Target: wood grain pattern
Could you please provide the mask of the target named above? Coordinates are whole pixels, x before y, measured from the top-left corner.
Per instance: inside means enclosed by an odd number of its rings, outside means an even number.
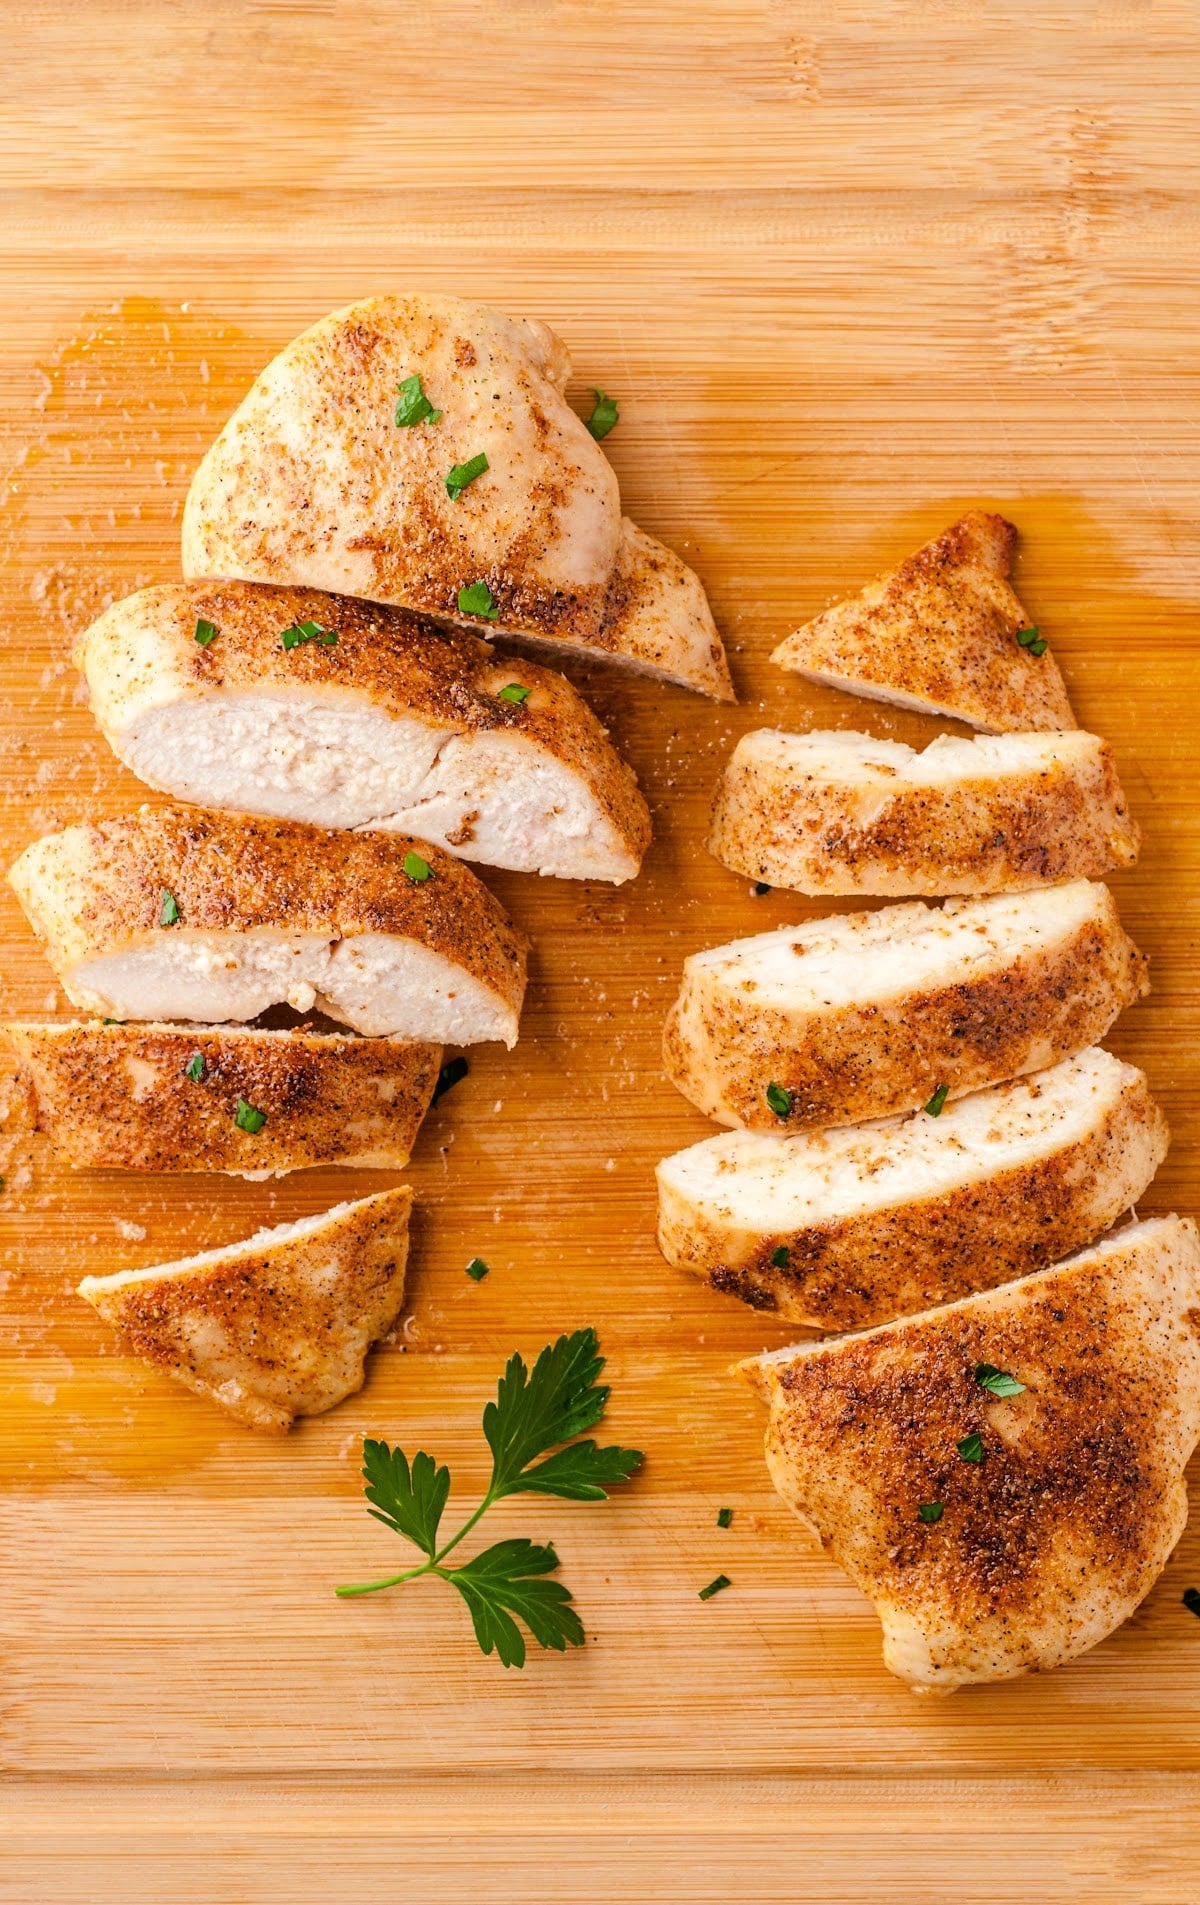
[[[658,1028],[688,950],[819,910],[778,894],[759,900],[700,845],[709,792],[731,740],[751,725],[816,722],[926,740],[938,725],[805,685],[765,664],[780,637],[977,503],[1009,513],[1024,531],[1016,587],[1061,660],[1079,720],[1109,736],[1147,842],[1140,867],[1114,881],[1127,926],[1152,959],[1154,994],[1119,1024],[1112,1048],[1148,1068],[1175,1140],[1144,1210],[1196,1209],[1200,1082],[1197,520],[1200,508],[1195,7],[1182,0],[923,0],[424,0],[211,0],[207,5],[38,2],[8,10],[0,130],[0,456],[3,470],[2,858],[42,830],[142,798],[95,735],[67,658],[72,638],[108,599],[175,573],[179,512],[191,466],[261,364],[306,323],[358,294],[438,287],[546,318],[572,347],[579,407],[597,383],[623,401],[610,449],[628,512],[699,568],[728,641],[742,705],[728,710],[579,664],[569,671],[628,751],[658,830],[642,879],[623,891],[490,877],[538,947],[521,1045],[486,1054],[430,1118],[417,1149],[411,1322],[358,1398],[274,1448],[123,1360],[71,1289],[81,1273],[158,1260],[321,1209],[347,1193],[344,1175],[313,1172],[270,1186],[66,1174],[11,1159],[0,1215],[5,1321],[0,1351],[5,1899],[234,1901],[444,1893],[467,1877],[497,1900],[558,1897],[577,1881],[636,1900],[1037,1900],[1184,1905],[1200,1890],[1200,1629],[1178,1597],[1200,1574],[1200,1517],[1145,1606],[1119,1636],[1059,1675],[921,1705],[882,1672],[873,1614],[790,1520],[766,1483],[758,1407],[726,1368],[786,1332],[666,1269],[652,1244],[654,1160],[708,1129],[659,1075]],[[555,1537],[592,1644],[509,1675],[474,1655],[462,1612],[432,1589],[342,1606],[329,1588],[390,1561],[389,1536],[361,1512],[354,1469],[363,1430],[433,1447],[466,1491],[481,1475],[478,1415],[505,1354],[593,1321],[611,1358],[613,1434],[650,1451],[643,1478],[606,1508],[510,1503],[495,1530]],[[0,1012],[63,1009],[15,904],[1,898]],[[704,1606],[695,1590],[722,1568],[735,1586]]]

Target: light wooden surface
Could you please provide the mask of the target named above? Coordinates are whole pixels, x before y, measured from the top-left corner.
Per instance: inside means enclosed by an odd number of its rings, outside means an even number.
[[[405,1343],[377,1356],[364,1395],[275,1446],[126,1362],[71,1290],[81,1272],[156,1260],[322,1208],[351,1187],[334,1172],[259,1185],[14,1170],[4,1199],[2,1714],[7,1842],[0,1897],[61,1905],[137,1897],[230,1905],[373,1897],[522,1899],[968,1901],[1189,1905],[1200,1892],[1200,1628],[1179,1597],[1200,1575],[1200,1520],[1125,1631],[1061,1674],[923,1705],[883,1673],[872,1612],[789,1519],[766,1483],[757,1407],[726,1365],[784,1332],[668,1271],[653,1247],[653,1161],[706,1130],[658,1074],[658,1028],[687,950],[802,915],[802,902],[752,895],[701,848],[707,793],[732,738],[766,717],[928,736],[934,726],[811,689],[765,666],[780,635],[977,501],[1004,508],[1025,532],[1018,587],[1063,662],[1080,720],[1111,737],[1147,841],[1140,869],[1114,883],[1129,927],[1153,960],[1154,994],[1117,1028],[1113,1048],[1147,1066],[1176,1137],[1146,1210],[1195,1209],[1200,1112],[1197,521],[1200,511],[1195,7],[1161,0],[977,5],[970,0],[599,0],[378,4],[43,0],[6,9],[0,149],[0,414],[5,495],[0,690],[4,861],[38,831],[140,798],[95,736],[67,658],[72,637],[109,598],[175,572],[179,508],[194,460],[262,362],[309,321],[354,296],[408,285],[446,289],[550,320],[573,349],[580,405],[597,383],[623,402],[610,451],[630,514],[695,562],[726,635],[743,704],[731,711],[583,666],[572,671],[629,752],[654,809],[658,835],[641,881],[620,892],[500,876],[493,882],[538,943],[523,1039],[513,1055],[487,1051],[429,1120],[410,1174],[421,1201]],[[588,1625],[589,1647],[509,1675],[476,1655],[462,1610],[434,1587],[343,1606],[331,1585],[389,1567],[398,1544],[361,1510],[355,1467],[364,1430],[436,1450],[465,1492],[481,1478],[479,1414],[506,1354],[593,1321],[612,1360],[612,1433],[649,1451],[644,1476],[605,1509],[517,1500],[495,1529],[554,1537]],[[0,899],[4,1015],[63,1009],[14,903]],[[696,1590],[720,1569],[735,1585],[708,1605]],[[462,1270],[475,1253],[494,1267],[478,1286]]]

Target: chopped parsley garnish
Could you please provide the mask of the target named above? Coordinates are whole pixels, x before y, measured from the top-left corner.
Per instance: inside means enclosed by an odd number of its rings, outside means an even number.
[[[960,1457],[965,1463],[978,1464],[983,1461],[983,1446],[980,1432],[972,1432],[957,1442],[957,1451]]]
[[[162,927],[169,927],[177,923],[180,918],[180,912],[176,899],[169,889],[161,889],[161,904],[158,924]]]
[[[412,881],[419,884],[427,881],[431,878],[432,870],[427,861],[420,855],[414,851],[408,851],[405,856],[403,864],[404,873]]]
[[[608,435],[619,421],[619,408],[618,401],[599,390],[594,390],[595,404],[586,426],[593,438],[599,441]]]
[[[330,646],[337,645],[338,639],[337,634],[326,629],[316,621],[304,621],[290,626],[281,631],[281,640],[283,648],[288,651],[298,646],[314,640],[321,645]]]
[[[1012,1397],[1025,1392],[1026,1386],[1010,1374],[982,1361],[975,1366],[974,1379],[977,1384],[994,1396],[1001,1398]]]
[[[106,1017],[101,1020],[102,1026],[123,1026],[126,1022],[116,1018]]]
[[[457,601],[458,608],[461,613],[473,615],[493,621],[498,619],[499,611],[486,581],[479,580],[461,589],[458,594]]]
[[[560,1565],[554,1548],[521,1538],[505,1538],[458,1566],[446,1566],[446,1559],[496,1501],[524,1491],[576,1501],[604,1501],[611,1486],[627,1480],[644,1459],[639,1451],[575,1440],[602,1419],[610,1391],[595,1381],[604,1366],[595,1331],[589,1327],[542,1349],[530,1374],[520,1355],[513,1355],[483,1416],[483,1431],[492,1454],[492,1474],[482,1501],[448,1541],[438,1536],[451,1485],[450,1471],[422,1450],[411,1459],[382,1441],[363,1441],[363,1478],[371,1515],[422,1551],[424,1561],[391,1577],[335,1590],[340,1598],[367,1594],[431,1575],[451,1585],[466,1603],[482,1653],[495,1653],[504,1667],[524,1667],[527,1644],[515,1617],[519,1617],[540,1646],[561,1652],[584,1643],[585,1633],[566,1586],[543,1579]]]
[[[1182,1603],[1193,1614],[1200,1617],[1200,1590],[1193,1586],[1185,1589],[1181,1597]]]
[[[770,1082],[765,1093],[767,1105],[779,1118],[789,1117],[793,1108],[793,1093],[774,1082]]]
[[[216,626],[209,620],[202,618],[198,618],[195,625],[194,641],[203,648],[207,647],[215,638],[218,632]]]
[[[235,1121],[237,1128],[250,1134],[254,1134],[261,1130],[266,1121],[266,1114],[239,1097],[236,1104]]]
[[[698,1598],[705,1602],[732,1585],[730,1578],[722,1573],[717,1576],[705,1587],[699,1590]]]
[[[716,1519],[718,1527],[725,1529],[730,1527],[732,1523],[734,1510],[730,1507],[723,1507],[718,1510]]]
[[[939,1522],[944,1514],[944,1504],[939,1501],[919,1504],[917,1511],[919,1520],[923,1523],[932,1524]]]
[[[201,1082],[204,1078],[206,1069],[204,1057],[200,1051],[196,1051],[193,1055],[185,1069],[185,1075],[193,1082]]]
[[[431,1106],[436,1105],[441,1098],[458,1083],[469,1074],[469,1064],[465,1057],[458,1056],[447,1062],[441,1069],[431,1099]]]
[[[753,889],[754,896],[759,897],[768,895],[772,890],[771,886],[767,883],[762,881],[757,881]]]
[[[397,427],[412,427],[427,420],[432,423],[439,421],[443,412],[433,407],[423,392],[421,375],[415,374],[402,381],[398,387],[399,400],[396,407],[394,420]]]
[[[940,1116],[947,1101],[949,1086],[945,1083],[939,1083],[932,1096],[923,1107],[924,1112],[928,1115],[935,1118]]]
[[[773,1250],[769,1261],[773,1267],[784,1269],[788,1267],[790,1262],[790,1251],[788,1246],[780,1245]]]
[[[466,1266],[466,1274],[474,1281],[482,1281],[489,1273],[489,1266],[482,1258],[474,1257]]]
[[[499,690],[497,698],[508,703],[519,706],[525,702],[531,693],[533,689],[518,683],[510,683]]]
[[[1016,631],[1016,640],[1027,652],[1036,657],[1040,657],[1047,649],[1048,643],[1046,639],[1041,637],[1039,629],[1035,626],[1029,626]]]
[[[452,501],[457,501],[465,489],[490,468],[486,454],[481,452],[465,462],[454,466],[446,475],[444,479],[446,489]]]

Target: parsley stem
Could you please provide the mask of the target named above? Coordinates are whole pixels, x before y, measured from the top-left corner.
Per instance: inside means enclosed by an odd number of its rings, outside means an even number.
[[[452,1538],[438,1550],[429,1565],[436,1569],[443,1560],[465,1537],[493,1504],[496,1498],[490,1486],[481,1503]]]
[[[443,1574],[443,1570],[439,1568],[433,1560],[429,1560],[416,1567],[389,1578],[365,1584],[360,1584],[336,1587],[334,1591],[339,1598],[346,1598],[364,1595],[399,1585],[424,1574],[432,1573]]]

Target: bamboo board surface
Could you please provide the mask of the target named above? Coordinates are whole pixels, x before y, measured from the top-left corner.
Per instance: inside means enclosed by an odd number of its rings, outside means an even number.
[[[1024,532],[1017,588],[1062,661],[1080,721],[1111,738],[1147,842],[1139,869],[1113,882],[1128,926],[1152,960],[1154,991],[1109,1042],[1148,1070],[1175,1137],[1145,1211],[1199,1208],[1200,654],[1194,616],[1200,507],[1195,8],[1162,0],[1088,4],[529,0],[494,5],[142,0],[8,9],[0,139],[0,444],[3,466],[2,859],[38,833],[142,798],[94,732],[68,657],[73,637],[110,598],[176,573],[179,510],[194,461],[265,360],[309,321],[358,295],[410,286],[449,290],[550,321],[573,350],[578,407],[599,384],[623,404],[609,449],[628,513],[698,567],[727,640],[741,700],[736,710],[581,664],[569,669],[634,762],[655,814],[656,839],[640,881],[620,891],[486,875],[537,944],[521,1043],[511,1056],[487,1049],[427,1121],[409,1174],[420,1199],[404,1337],[376,1355],[365,1392],[280,1444],[258,1439],[124,1358],[72,1289],[80,1274],[183,1255],[392,1182],[381,1174],[307,1173],[273,1184],[61,1173],[40,1153],[2,1197],[3,1821],[0,1897],[65,1905],[120,1897],[297,1905],[331,1897],[441,1897],[468,1879],[490,1900],[560,1898],[570,1888],[637,1900],[1193,1902],[1200,1891],[1200,1628],[1179,1597],[1200,1575],[1200,1516],[1144,1607],[1118,1636],[1058,1675],[921,1704],[882,1671],[874,1614],[775,1500],[762,1463],[760,1410],[727,1365],[787,1332],[667,1270],[653,1246],[653,1162],[709,1129],[659,1075],[658,1031],[686,952],[819,910],[779,894],[760,899],[702,849],[707,797],[731,740],[763,720],[929,738],[937,725],[809,687],[765,665],[781,635],[978,502],[1005,510]],[[645,1474],[604,1508],[522,1499],[495,1513],[496,1531],[553,1537],[587,1622],[588,1647],[508,1674],[476,1653],[462,1609],[435,1586],[339,1605],[331,1585],[389,1568],[396,1541],[363,1514],[355,1470],[364,1431],[436,1451],[465,1495],[481,1478],[479,1415],[506,1355],[592,1321],[610,1358],[612,1436],[648,1450]],[[5,890],[0,1010],[7,1017],[69,1011]],[[734,1587],[707,1605],[696,1592],[721,1569]]]

